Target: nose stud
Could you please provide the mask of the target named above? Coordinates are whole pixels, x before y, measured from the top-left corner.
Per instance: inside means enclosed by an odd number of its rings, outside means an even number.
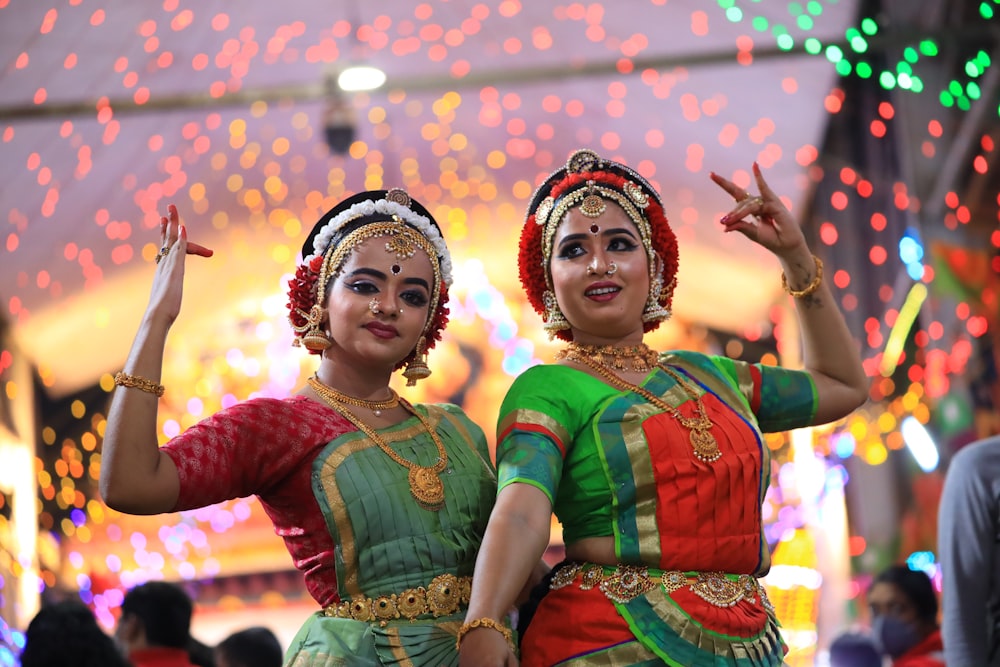
[[[606,275],[613,275],[617,272],[618,268],[615,262],[609,262],[606,272]]]
[[[377,315],[382,313],[380,306],[380,302],[378,298],[372,298],[368,305],[369,309],[373,315]]]

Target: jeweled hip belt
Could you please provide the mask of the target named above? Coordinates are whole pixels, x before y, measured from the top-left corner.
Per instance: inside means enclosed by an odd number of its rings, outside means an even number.
[[[435,617],[451,614],[459,610],[460,605],[469,605],[472,577],[460,577],[450,574],[443,574],[433,578],[428,586],[407,589],[397,594],[384,595],[374,598],[358,596],[324,608],[322,613],[329,617],[346,618],[369,622],[378,621],[383,624],[390,620],[405,618],[411,621],[425,614],[431,614]]]
[[[550,589],[555,590],[577,583],[581,590],[599,589],[609,600],[619,603],[626,603],[660,586],[668,595],[685,587],[712,605],[724,608],[733,606],[742,600],[760,604],[767,610],[773,613],[773,608],[762,585],[751,575],[734,575],[718,572],[700,572],[666,571],[631,565],[606,566],[590,563],[572,563],[560,568],[552,577]]]

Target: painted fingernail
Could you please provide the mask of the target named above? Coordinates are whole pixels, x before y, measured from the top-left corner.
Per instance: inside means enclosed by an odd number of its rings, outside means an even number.
[[[720,223],[724,224],[728,223],[730,219],[730,215],[725,215],[720,219]]]

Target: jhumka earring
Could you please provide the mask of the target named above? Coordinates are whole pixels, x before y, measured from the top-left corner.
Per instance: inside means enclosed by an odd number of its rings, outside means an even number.
[[[292,326],[295,331],[302,334],[301,345],[307,349],[313,351],[322,351],[327,349],[332,345],[332,341],[322,329],[321,327],[324,314],[324,309],[315,303],[306,317],[306,323],[300,327]],[[293,345],[297,344],[299,340],[294,340]],[[306,314],[299,311],[302,315]]]
[[[543,294],[543,303],[545,308],[545,312],[543,328],[547,331],[550,339],[553,338],[555,332],[569,329],[570,325],[561,311],[555,296],[551,290],[546,290]]]
[[[665,298],[669,292],[669,288],[672,288],[672,284],[666,288],[664,288],[662,270],[657,272],[650,285],[650,289],[646,304],[643,313],[642,322],[656,322],[668,319],[671,315],[670,311],[663,307],[661,300]]]
[[[427,356],[425,350],[426,346],[425,336],[421,336],[418,340],[413,359],[407,365],[402,375],[407,379],[407,386],[415,386],[417,381],[429,377],[431,372],[426,362]]]

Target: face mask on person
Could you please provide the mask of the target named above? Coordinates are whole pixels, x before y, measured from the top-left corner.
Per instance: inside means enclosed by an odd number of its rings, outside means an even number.
[[[872,632],[875,643],[880,652],[889,656],[894,659],[905,653],[919,643],[921,639],[918,629],[911,624],[892,616],[882,615],[873,617]]]

